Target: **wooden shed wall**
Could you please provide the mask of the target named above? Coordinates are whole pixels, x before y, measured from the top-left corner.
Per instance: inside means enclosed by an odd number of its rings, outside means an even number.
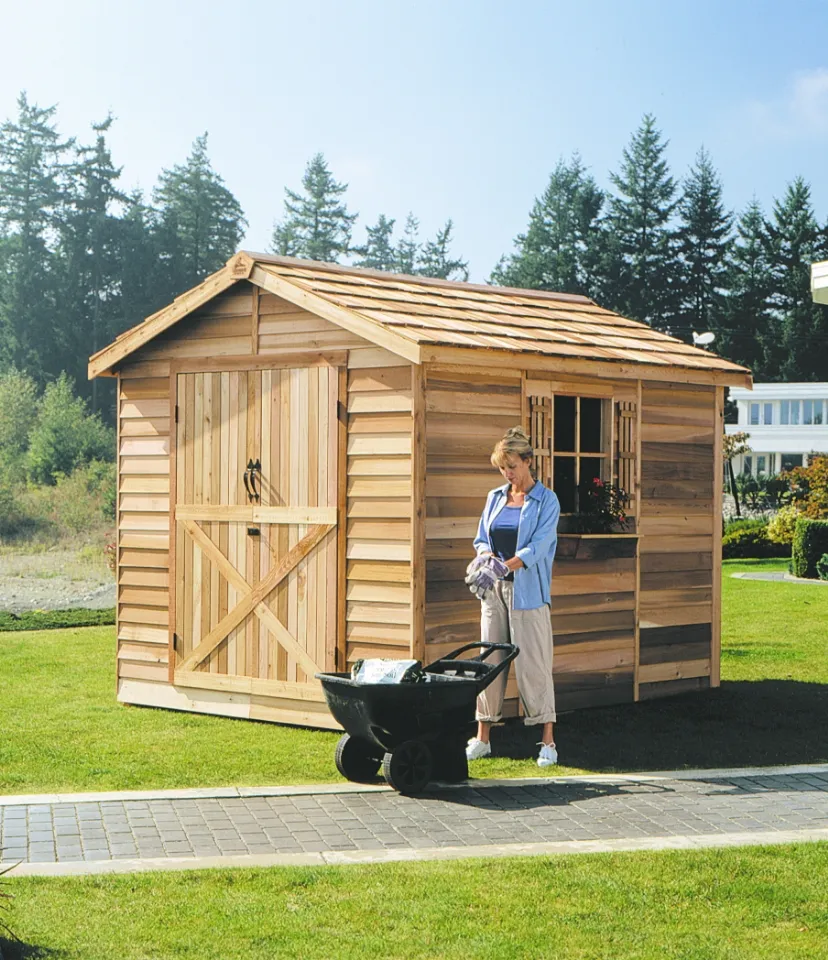
[[[408,599],[410,562],[410,500],[411,424],[410,400],[395,392],[398,378],[411,378],[410,366],[386,351],[243,280],[134,354],[119,370],[118,422],[119,444],[117,667],[119,698],[123,701],[252,718],[286,719],[267,715],[270,698],[211,690],[173,689],[169,682],[168,645],[169,604],[170,448],[170,364],[175,360],[204,358],[205,364],[223,357],[290,354],[317,350],[348,351],[352,435],[348,437],[349,494],[347,544],[349,569],[348,630],[355,643],[389,636],[407,650],[411,640],[407,603],[398,603],[404,590]],[[305,722],[332,723],[324,705],[307,704]],[[383,561],[393,553],[397,558],[386,574],[400,579],[386,583],[370,561]],[[366,456],[374,438],[388,456]],[[381,518],[382,532],[364,525]],[[382,511],[395,508],[399,516],[387,518]],[[390,518],[407,529],[386,526]],[[354,655],[364,655],[359,646],[353,646]]]
[[[718,659],[720,620],[720,555],[721,516],[720,483],[721,388],[644,382],[642,386],[641,442],[641,545],[639,693],[641,699],[706,688],[718,682]]]

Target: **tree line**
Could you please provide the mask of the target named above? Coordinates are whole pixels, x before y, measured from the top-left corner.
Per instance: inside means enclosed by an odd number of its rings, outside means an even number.
[[[578,154],[559,160],[529,213],[527,226],[490,274],[490,283],[587,294],[609,308],[690,341],[692,330],[717,334],[712,350],[750,367],[759,380],[828,380],[828,312],[811,301],[808,270],[814,260],[828,259],[828,226],[818,223],[807,182],[797,176],[767,213],[755,199],[739,216],[725,208],[721,181],[709,155],[701,149],[686,176],[676,181],[665,158],[667,143],[652,116],[646,115],[624,150],[609,190],[601,190]],[[86,379],[87,356],[218,269],[239,247],[247,226],[241,205],[209,162],[207,134],[197,138],[185,162],[163,169],[149,194],[124,190],[107,141],[113,117],[93,125],[87,138],[63,138],[58,130],[55,107],[40,108],[21,94],[16,115],[0,125],[0,371],[24,371],[41,390],[65,372],[94,409],[112,417],[111,385]],[[451,218],[432,238],[420,239],[418,219],[410,212],[402,223],[384,213],[355,240],[356,213],[347,209],[347,184],[338,182],[320,153],[308,162],[299,189],[285,189],[284,211],[274,225],[271,250],[279,254],[432,277],[468,279],[468,263],[454,251]]]

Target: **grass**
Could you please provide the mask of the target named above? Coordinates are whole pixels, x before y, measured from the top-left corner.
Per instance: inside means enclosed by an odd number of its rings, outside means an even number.
[[[231,719],[124,706],[116,703],[113,670],[115,643],[111,627],[0,634],[0,794],[45,792],[335,782],[340,780],[332,762],[337,734]],[[637,704],[593,709],[562,716],[555,732],[565,764],[548,774],[819,762],[828,761],[828,662],[824,629],[828,618],[828,587],[734,579],[728,573],[753,569],[784,569],[783,561],[734,561],[724,564],[722,686],[718,690]],[[494,730],[495,759],[472,764],[475,776],[534,776],[535,730],[515,724]]]
[[[828,939],[828,846],[815,844],[775,848],[575,856],[340,867],[143,874],[130,876],[16,880],[14,924],[23,944],[2,943],[7,960],[80,958],[84,960],[245,957],[249,960],[283,958],[361,960],[393,958],[559,958],[569,960],[665,960],[768,960],[825,958]]]
[[[0,632],[22,632],[29,631],[115,624],[115,608],[98,610],[77,608],[69,610],[44,611],[38,610],[16,614],[0,611]]]

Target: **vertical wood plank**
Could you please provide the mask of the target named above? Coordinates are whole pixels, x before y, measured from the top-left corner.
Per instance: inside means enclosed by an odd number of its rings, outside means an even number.
[[[271,505],[271,415],[272,371],[263,369],[261,376],[261,391],[259,415],[260,423],[260,446],[262,467],[261,504],[267,506]],[[259,648],[257,676],[265,680],[269,677],[272,642],[271,634],[264,624],[259,623]],[[273,525],[261,524],[262,533],[259,546],[259,570],[260,578],[265,578],[271,567],[270,558],[270,547]]]
[[[720,686],[722,590],[722,534],[723,460],[722,439],[724,432],[724,387],[716,387],[713,416],[714,436],[713,479],[713,566],[711,642],[711,663],[710,684],[713,688]]]
[[[178,453],[181,426],[177,421],[176,413],[178,408],[178,376],[173,372],[170,376],[170,459],[169,556],[168,579],[170,605],[169,616],[168,665],[168,682],[173,683],[176,661],[175,636],[178,625],[178,611],[181,601],[179,586],[179,579],[176,574],[176,567],[180,549],[178,541],[178,525],[175,518],[178,478],[178,473],[181,468]],[[120,395],[120,375],[118,381],[118,410],[117,425],[120,437],[121,404]],[[118,631],[117,622],[117,613],[119,606],[116,601],[116,636]],[[120,489],[120,455],[119,457],[118,484]],[[116,584],[120,584],[120,577],[116,568]],[[120,555],[120,550],[116,548],[116,557]],[[120,441],[115,449],[120,450]]]
[[[253,283],[252,289],[251,328],[251,354],[256,355],[259,351],[259,321],[260,299],[260,288]]]
[[[411,577],[410,586],[411,608],[411,657],[423,661],[425,657],[425,613],[426,579],[425,547],[426,509],[425,491],[426,481],[426,374],[422,364],[411,364],[412,415],[412,488],[410,509]]]
[[[261,415],[262,371],[256,370],[249,373],[252,388],[249,418],[249,427],[250,433],[249,444],[250,456],[255,461],[261,459]],[[260,620],[252,614],[249,618],[250,628],[249,632],[248,675],[258,678],[259,662]],[[248,582],[252,585],[258,584],[260,577],[260,559],[261,537],[248,536],[249,577]]]
[[[193,480],[194,502],[202,505],[204,494],[204,375],[199,373],[194,375],[194,447]],[[202,637],[202,621],[203,555],[201,549],[193,545],[193,561],[192,586],[193,598],[192,641],[194,649],[200,642]]]
[[[185,375],[183,379],[185,383],[185,476],[184,503],[191,504],[195,503],[194,494],[195,450],[194,444],[195,426],[195,375]],[[184,557],[185,561],[184,576],[184,619],[182,641],[182,656],[186,657],[193,649],[193,578],[195,547],[190,537],[184,537]]]
[[[206,373],[202,376],[203,392],[202,462],[201,463],[203,498],[204,503],[212,503],[213,469],[213,411],[212,374]],[[201,636],[206,636],[210,630],[212,571],[212,564],[208,557],[202,555],[201,616]],[[215,653],[208,658],[206,669],[210,672],[216,671]],[[208,536],[212,536],[213,523],[204,523],[204,529]]]
[[[229,497],[230,487],[229,482],[230,426],[229,381],[230,373],[222,372],[219,376],[219,469],[220,479],[219,502],[223,505],[228,505],[232,502]],[[221,621],[228,613],[228,583],[222,576],[218,592],[218,617]],[[219,548],[224,556],[228,556],[229,544],[229,523],[220,523],[219,528]],[[221,645],[218,657],[218,671],[223,674],[228,674],[228,642]]]
[[[642,455],[641,442],[642,432],[641,428],[643,385],[640,378],[637,382],[637,398],[635,408],[635,418],[626,418],[629,424],[629,430],[635,435],[630,437],[630,443],[628,449],[634,448],[635,452],[634,468],[634,483],[635,515],[639,525],[637,529],[641,530],[641,483]],[[641,562],[640,555],[641,541],[640,536],[636,542],[636,578],[635,601],[634,638],[634,659],[633,698],[637,702],[640,698],[639,672],[640,668],[640,613],[641,591]]]
[[[326,636],[325,669],[330,670],[345,669],[345,605],[346,547],[345,516],[347,507],[346,482],[347,460],[344,449],[347,438],[344,412],[347,408],[347,367],[340,369],[329,368],[329,422],[327,438],[328,486],[327,505],[337,507],[337,528],[334,536],[329,538],[328,553],[328,572],[330,585],[326,623]]]
[[[280,374],[279,415],[280,431],[279,462],[279,487],[282,500],[285,505],[291,502],[290,471],[292,432],[291,413],[291,393],[292,371],[288,369],[281,369]],[[277,615],[282,623],[287,626],[290,603],[290,583],[292,574],[283,580],[277,589],[278,605]],[[284,557],[290,548],[290,528],[287,524],[278,525],[278,559]],[[288,656],[283,647],[279,646],[277,662],[277,679],[288,680],[290,667]]]
[[[319,454],[319,378],[320,368],[316,367],[307,370],[307,426],[308,448],[306,485],[308,506],[318,506]],[[324,547],[320,545],[309,556],[306,565],[305,597],[306,605],[306,649],[315,663],[322,663],[319,654],[318,645],[319,637],[317,613],[319,603],[324,603],[324,580],[318,575],[320,556]]]
[[[237,442],[239,479],[238,502],[243,505],[249,501],[242,481],[242,475],[249,460],[248,449],[248,414],[250,386],[249,381],[250,375],[248,371],[241,371],[239,375],[238,401],[239,401]],[[247,626],[249,622],[248,618],[234,630],[234,639],[236,651],[236,673],[243,676],[248,674],[247,643]],[[249,576],[246,539],[246,525],[239,523],[234,524],[237,549],[238,570],[249,583]]]
[[[237,505],[241,502],[239,498],[240,477],[238,453],[239,408],[239,374],[236,370],[228,373],[229,403],[228,458],[228,504]],[[238,569],[239,565],[236,524],[227,524],[227,554],[229,562]],[[227,672],[232,675],[237,674],[237,658],[235,630],[225,643],[227,654]],[[239,601],[236,589],[228,585],[227,594],[228,610],[233,609]]]

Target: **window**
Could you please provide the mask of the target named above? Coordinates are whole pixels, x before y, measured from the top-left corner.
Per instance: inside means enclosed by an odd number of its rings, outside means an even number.
[[[742,473],[749,476],[752,472],[752,456],[744,456],[743,460]]]
[[[763,406],[763,423],[767,425],[773,424],[773,404],[769,402],[765,402]]]
[[[591,397],[556,394],[551,396],[529,395],[530,438],[536,451],[539,480],[554,490],[559,499],[562,513],[576,513],[579,509],[580,492],[590,485],[595,477],[610,481],[609,420],[611,409],[609,401]],[[628,436],[631,443],[632,433],[631,427]]]
[[[791,417],[790,421],[791,425],[800,425],[800,401],[790,401]]]
[[[756,471],[757,475],[766,473],[766,455],[757,455],[756,460]]]
[[[823,400],[805,400],[803,403],[803,423],[807,425],[817,425],[823,423]]]
[[[781,454],[781,470],[783,471],[792,469],[796,467],[801,467],[803,464],[803,454]]]
[[[780,420],[781,424],[786,425],[790,423],[790,401],[781,401],[781,413]]]
[[[758,403],[750,403],[749,416],[749,425],[759,425],[760,404]]]

